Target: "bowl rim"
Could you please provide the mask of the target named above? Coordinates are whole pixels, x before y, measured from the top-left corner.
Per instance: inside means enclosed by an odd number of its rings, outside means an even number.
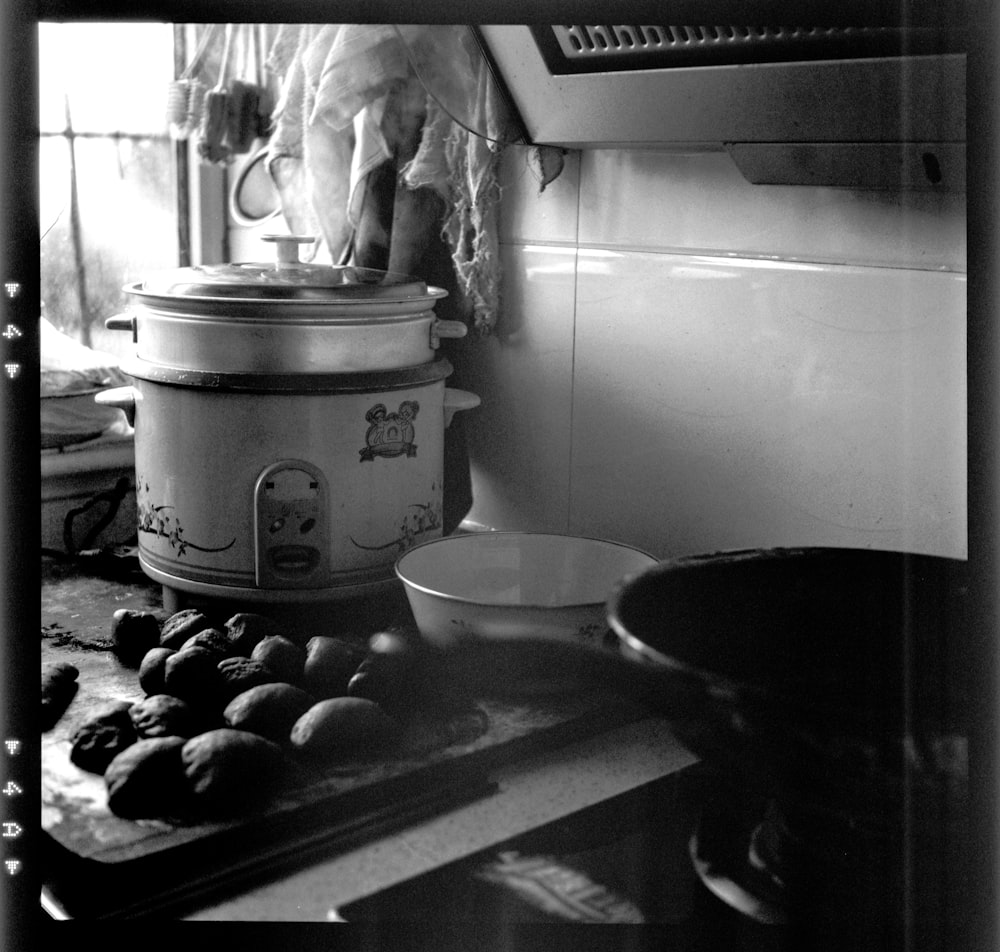
[[[445,601],[489,609],[494,608],[517,612],[586,609],[592,610],[607,605],[608,597],[616,584],[624,577],[646,570],[662,562],[660,558],[645,550],[633,545],[615,540],[592,536],[584,536],[540,530],[474,530],[440,537],[416,544],[408,549],[397,558],[394,565],[395,574],[405,587]],[[629,551],[650,559],[649,565],[632,570],[609,582],[608,594],[593,601],[556,605],[532,603],[505,603],[451,594],[420,584],[406,577],[401,566],[405,559],[417,550],[456,540],[478,537],[524,537],[528,536],[591,542]]]

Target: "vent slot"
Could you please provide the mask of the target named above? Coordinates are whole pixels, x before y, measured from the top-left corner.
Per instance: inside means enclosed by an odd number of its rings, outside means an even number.
[[[550,72],[560,74],[737,64],[936,54],[965,51],[965,33],[962,29],[942,30],[927,28],[863,27],[593,25],[532,26],[532,32]]]

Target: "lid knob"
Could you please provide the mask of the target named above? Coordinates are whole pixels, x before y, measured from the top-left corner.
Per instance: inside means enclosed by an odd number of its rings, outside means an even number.
[[[312,243],[316,240],[313,236],[297,235],[286,235],[273,234],[262,236],[262,240],[277,244],[277,258],[276,265],[278,269],[292,268],[301,264],[298,255],[298,245]]]

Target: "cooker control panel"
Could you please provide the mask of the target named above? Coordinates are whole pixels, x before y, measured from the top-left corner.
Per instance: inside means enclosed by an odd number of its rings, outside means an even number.
[[[325,586],[329,575],[329,561],[328,490],[325,478],[318,468],[302,460],[283,460],[269,465],[258,477],[255,488],[255,561],[256,583],[261,588],[312,588]]]

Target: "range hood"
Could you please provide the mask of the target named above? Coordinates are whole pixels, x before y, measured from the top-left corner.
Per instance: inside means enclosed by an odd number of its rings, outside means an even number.
[[[728,151],[745,178],[756,184],[803,184],[863,188],[913,188],[947,191],[965,191],[965,73],[964,32],[918,27],[799,27],[555,26],[490,25],[477,28],[487,55],[521,120],[529,143],[567,148],[612,148]]]

